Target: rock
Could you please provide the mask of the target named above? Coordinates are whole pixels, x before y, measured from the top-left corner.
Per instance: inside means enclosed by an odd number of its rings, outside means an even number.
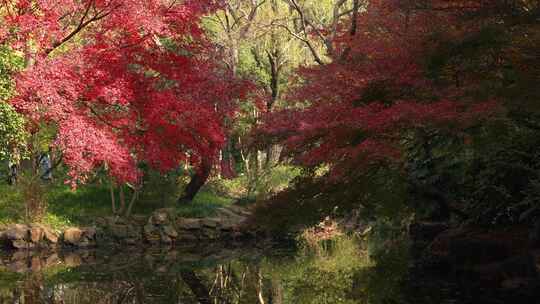
[[[159,243],[161,239],[159,235],[147,235],[149,236],[145,236],[145,241],[152,244],[157,244]]]
[[[139,228],[140,227],[131,226],[133,225],[129,225],[127,226],[127,230],[128,238],[130,238],[139,239],[141,236],[141,232]]]
[[[157,228],[157,227],[150,223],[143,227],[143,235],[145,240],[151,243],[155,243],[159,242],[160,238],[160,234],[158,229]]]
[[[43,227],[43,229],[45,240],[53,244],[55,244],[57,243],[59,238],[57,234],[52,230],[46,227]]]
[[[217,211],[220,216],[223,217],[231,218],[235,220],[240,221],[244,219],[245,217],[240,215],[229,209],[225,208],[218,208]]]
[[[180,218],[176,223],[178,228],[180,229],[187,230],[198,230],[202,228],[201,224],[201,220],[199,219],[184,218]]]
[[[99,217],[95,219],[95,224],[99,226],[102,226],[103,227],[108,225],[108,220],[105,218]]]
[[[154,212],[150,219],[150,222],[155,225],[161,225],[165,224],[171,220],[174,216],[174,210],[170,208],[162,208],[164,209],[159,209]]]
[[[33,243],[37,243],[41,242],[44,236],[44,232],[42,228],[41,227],[36,225],[32,225],[30,229],[30,239]]]
[[[123,239],[128,237],[128,226],[126,225],[113,225],[109,226],[109,228],[110,231],[112,236],[118,239]]]
[[[73,245],[77,245],[80,241],[83,234],[82,230],[78,228],[69,228],[64,231],[64,233],[63,238],[66,243]]]
[[[132,215],[130,218],[132,222],[136,224],[136,225],[143,226],[147,221],[147,216],[145,215]]]
[[[220,229],[224,231],[229,231],[236,230],[237,226],[238,226],[238,222],[234,221],[230,219],[222,221],[220,225]]]
[[[4,233],[3,236],[5,239],[12,240],[28,240],[29,238],[29,227],[25,225],[19,224],[15,224],[10,226],[9,227]]]
[[[164,234],[162,234],[160,239],[162,243],[166,244],[170,244],[174,242],[173,241],[172,238]]]
[[[166,223],[168,218],[166,213],[155,213],[152,216],[151,220],[152,224],[157,225],[161,225]]]
[[[125,244],[130,245],[136,245],[137,243],[137,239],[129,238],[128,238],[124,240]]]
[[[143,228],[143,232],[145,235],[149,235],[154,233],[158,231],[157,227],[156,227],[152,224],[146,224]]]
[[[218,218],[205,218],[201,220],[201,222],[202,226],[211,228],[215,228],[219,226],[220,226],[221,222],[222,221]]]
[[[97,233],[97,229],[94,227],[85,227],[87,228],[83,228],[83,235],[90,240],[95,240],[96,238]]]
[[[172,238],[176,238],[178,237],[178,233],[174,228],[173,226],[169,225],[165,225],[163,228],[163,232],[168,236]]]
[[[219,238],[219,232],[215,230],[211,229],[203,229],[202,233],[201,233],[203,237],[204,237],[210,240],[214,240]]]
[[[239,215],[246,217],[248,217],[252,215],[252,212],[250,211],[246,208],[236,205],[231,205],[226,208],[228,209]]]
[[[127,220],[124,218],[117,215],[115,216],[110,216],[105,218],[107,222],[107,225],[112,225],[116,224],[119,225],[123,225],[127,224]]]
[[[111,225],[116,224],[118,219],[120,219],[116,216],[105,216],[107,217],[103,217],[100,221],[99,219],[100,223],[102,220],[104,223],[103,227],[104,226],[108,226]]]

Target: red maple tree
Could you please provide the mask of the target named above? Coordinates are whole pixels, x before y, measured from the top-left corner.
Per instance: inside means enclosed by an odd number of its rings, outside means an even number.
[[[200,17],[216,8],[216,3],[211,0],[199,1],[81,0],[45,1],[15,0],[2,2],[5,11],[3,31],[0,38],[25,54],[29,67],[16,78],[18,95],[11,101],[14,106],[33,120],[54,123],[58,130],[56,144],[63,152],[63,159],[70,169],[71,183],[83,182],[90,172],[105,164],[118,182],[137,182],[140,174],[136,163],[143,161],[163,171],[177,167],[182,162],[189,162],[197,166],[201,161],[212,162],[224,142],[223,119],[235,112],[234,101],[243,95],[246,85],[218,66],[210,45],[199,26]]]
[[[288,98],[291,107],[281,111],[269,114],[265,123],[258,131],[285,144],[288,152],[303,166],[314,167],[323,164],[330,165],[332,173],[341,176],[348,170],[356,170],[373,161],[394,161],[402,159],[400,143],[404,134],[418,129],[433,128],[455,132],[462,130],[479,119],[488,117],[494,111],[496,103],[491,100],[473,101],[463,98],[466,87],[454,86],[438,86],[427,75],[425,60],[437,45],[433,35],[438,31],[447,35],[461,35],[473,29],[467,25],[460,27],[456,21],[461,14],[477,10],[477,6],[467,6],[468,1],[453,1],[455,7],[439,6],[435,1],[428,7],[417,6],[425,2],[374,0],[357,13],[357,18],[342,26],[342,32],[334,41],[335,54],[330,64],[301,68],[298,74],[298,87]]]

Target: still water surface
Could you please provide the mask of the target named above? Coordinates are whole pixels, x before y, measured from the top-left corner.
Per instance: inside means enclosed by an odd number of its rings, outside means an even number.
[[[256,248],[252,245],[245,245],[240,249],[235,246],[216,246],[202,245],[197,247],[155,250],[145,249],[125,249],[121,250],[64,252],[59,254],[43,253],[39,254],[15,253],[3,255],[0,270],[0,303],[32,304],[36,303],[95,304],[181,303],[186,304],[305,304],[394,303],[456,303],[449,291],[439,285],[434,288],[415,288],[406,283],[407,260],[399,250],[385,253],[375,262],[351,240],[343,240],[320,248],[290,250],[277,247]]]

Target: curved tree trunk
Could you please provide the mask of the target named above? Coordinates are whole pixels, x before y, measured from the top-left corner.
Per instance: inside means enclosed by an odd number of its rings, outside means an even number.
[[[201,166],[198,171],[194,174],[186,188],[184,193],[178,200],[178,204],[184,203],[191,202],[195,196],[204,185],[208,179],[210,175],[212,168],[212,161],[208,159],[202,159]]]

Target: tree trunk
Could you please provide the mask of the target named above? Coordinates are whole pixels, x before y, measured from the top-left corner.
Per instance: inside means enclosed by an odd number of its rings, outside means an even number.
[[[280,96],[280,88],[279,81],[280,83],[281,72],[284,62],[281,58],[282,58],[282,54],[279,49],[275,49],[271,52],[267,51],[267,55],[270,66],[270,74],[271,78],[270,85],[271,97],[267,104],[267,112],[271,112],[274,106],[278,100]],[[266,149],[266,170],[271,168],[278,163],[281,150],[279,146],[270,144]],[[276,10],[275,6],[273,9]]]
[[[135,202],[138,198],[140,189],[141,188],[137,187],[134,190],[134,192],[132,198],[130,202],[127,210],[125,214],[125,217],[128,218],[131,216],[133,206]]]
[[[119,215],[123,215],[126,206],[124,189],[124,185],[120,184],[119,189],[119,202],[120,204],[118,212]]]
[[[267,161],[266,165],[267,169],[271,169],[272,168],[278,164],[280,160],[282,148],[282,146],[274,144],[271,144],[267,149]]]
[[[112,180],[110,182],[110,187],[111,205],[113,215],[116,215],[117,211],[116,210],[115,196],[114,189],[114,184]]]
[[[178,203],[180,204],[192,201],[196,195],[209,178],[212,168],[213,161],[207,159],[202,159],[201,166],[198,171],[194,174],[186,188],[183,196],[178,199]]]
[[[220,168],[219,168],[221,172],[221,177],[225,178],[226,179],[231,179],[236,177],[236,173],[235,169],[233,153],[232,154],[233,149],[233,145],[231,137],[227,139],[227,143],[225,146],[221,151]]]

